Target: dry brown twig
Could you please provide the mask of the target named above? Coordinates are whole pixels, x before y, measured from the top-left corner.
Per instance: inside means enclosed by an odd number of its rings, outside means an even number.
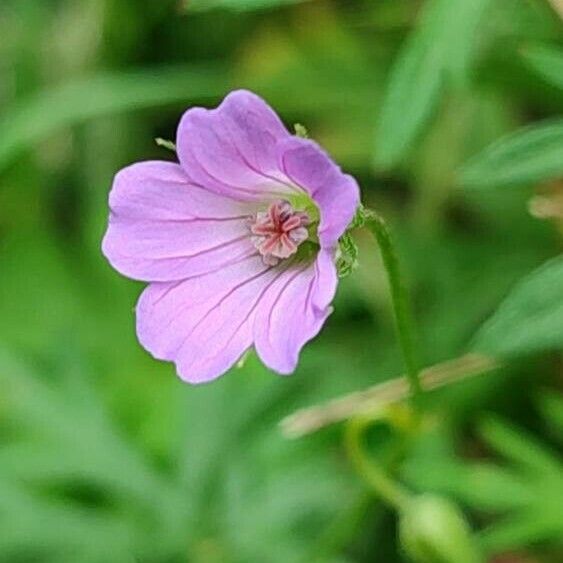
[[[302,409],[283,419],[280,423],[283,434],[289,438],[295,438],[312,433],[322,428],[355,416],[375,414],[390,405],[405,399],[409,396],[409,386],[406,377],[400,377],[363,390],[342,396],[324,404]],[[445,362],[423,369],[420,373],[422,387],[425,392],[465,379],[491,371],[499,367],[497,361],[489,357],[478,354],[469,354],[456,359]]]
[[[563,20],[563,0],[549,0],[549,1],[553,8]]]

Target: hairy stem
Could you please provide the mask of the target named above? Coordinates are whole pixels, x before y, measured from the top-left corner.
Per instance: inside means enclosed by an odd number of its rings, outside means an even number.
[[[373,211],[368,211],[366,215],[365,225],[375,237],[378,243],[389,283],[399,342],[402,352],[406,369],[406,374],[410,387],[412,396],[415,400],[423,393],[419,377],[419,363],[415,348],[414,335],[414,327],[411,314],[408,293],[400,269],[397,255],[390,232],[383,218]]]

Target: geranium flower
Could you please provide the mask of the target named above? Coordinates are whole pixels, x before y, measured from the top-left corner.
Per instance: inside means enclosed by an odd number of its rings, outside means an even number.
[[[342,171],[315,142],[291,135],[271,108],[260,97],[248,91],[234,91],[215,109],[192,108],[184,114],[178,128],[176,145],[179,163],[151,161],[134,164],[117,173],[109,198],[110,212],[108,229],[103,242],[103,252],[114,268],[129,278],[149,282],[137,305],[137,335],[142,345],[156,358],[174,362],[181,378],[193,383],[209,381],[225,373],[252,345],[266,366],[284,375],[294,371],[302,346],[317,334],[330,313],[337,282],[335,255],[338,240],[352,219],[359,202],[359,189],[354,179]]]

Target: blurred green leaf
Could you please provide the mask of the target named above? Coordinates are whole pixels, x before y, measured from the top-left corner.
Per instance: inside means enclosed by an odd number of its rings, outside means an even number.
[[[525,127],[500,139],[488,147],[482,152],[471,159],[461,170],[461,182],[464,186],[474,188],[497,188],[520,184],[530,184],[558,177],[563,174],[563,120],[557,119]]]
[[[36,518],[45,513],[45,519],[38,525],[26,527],[26,520],[12,520],[9,527],[1,526],[0,541],[9,541],[12,550],[21,550],[30,545],[40,550],[63,551],[71,545],[80,552],[89,553],[105,551],[104,542],[99,543],[101,533],[111,533],[104,522],[112,521],[116,527],[116,535],[107,545],[111,547],[116,542],[135,542],[135,549],[140,549],[146,537],[142,522],[137,522],[138,514],[150,511],[157,524],[160,547],[164,551],[173,549],[184,517],[185,509],[175,484],[161,476],[115,426],[98,397],[79,371],[70,374],[69,384],[50,385],[25,364],[0,349],[0,380],[5,391],[4,409],[19,426],[21,433],[20,440],[0,444],[1,471],[0,481],[20,482],[31,514]],[[112,497],[117,507],[128,506],[127,516],[121,515],[119,509],[108,512],[103,502],[92,506],[75,499],[71,500],[60,494],[43,500],[34,493],[37,489],[53,487],[69,492],[80,486],[96,491],[103,490]],[[82,520],[99,522],[100,532],[91,535]],[[71,543],[66,533],[59,533],[60,521],[67,521],[69,530],[74,530]],[[120,561],[123,550],[115,550],[112,561]],[[25,510],[18,509],[18,514],[25,515]],[[44,537],[50,542],[44,546]],[[132,546],[126,550],[131,555]]]
[[[200,11],[218,8],[226,8],[241,11],[268,8],[282,5],[293,4],[306,1],[308,0],[184,0],[185,8],[188,10],[196,10]]]
[[[530,501],[530,492],[525,482],[511,471],[486,462],[468,465],[458,460],[445,458],[436,460],[418,461],[416,465],[412,464],[408,465],[405,471],[406,478],[420,490],[426,490],[435,491],[450,495],[468,505],[485,511],[496,510],[505,510],[519,508]]]
[[[58,130],[86,120],[104,115],[150,107],[157,107],[179,102],[218,96],[225,90],[227,83],[221,70],[180,66],[167,68],[100,74],[71,82],[50,90],[43,91],[27,101],[18,102],[13,108],[6,108],[0,121],[0,169],[4,167],[22,150],[44,139]]]
[[[531,437],[526,435],[524,431],[493,417],[489,417],[481,422],[480,427],[481,434],[489,445],[502,455],[510,460],[521,468],[531,472],[546,475],[557,475],[563,480],[562,467],[554,452],[545,447]]]
[[[113,563],[129,562],[134,546],[135,527],[134,522],[108,514],[93,514],[89,511],[71,506],[63,502],[56,502],[43,498],[41,494],[27,492],[18,481],[0,478],[0,495],[2,499],[0,506],[0,552],[3,560],[10,561],[22,560],[17,557],[22,554],[32,560],[46,553],[58,561],[81,562],[107,561]]]
[[[557,453],[520,429],[495,418],[490,417],[480,422],[480,435],[495,453],[507,459],[509,463],[496,463],[492,460],[475,462],[456,459],[452,453],[444,453],[425,460],[407,464],[404,473],[405,478],[419,490],[448,495],[474,509],[496,517],[480,534],[480,542],[490,556],[508,550],[517,549],[539,541],[558,543],[563,532],[563,466]]]
[[[376,163],[382,167],[390,167],[400,161],[408,152],[430,118],[440,99],[443,88],[448,81],[464,81],[476,45],[475,37],[481,17],[490,0],[431,0],[425,7],[418,27],[407,40],[392,68],[379,118],[376,140]]]
[[[482,1],[378,0],[320,1],[309,4],[279,0],[166,0],[162,2],[77,0],[0,0],[0,256],[0,338],[6,351],[0,351],[0,555],[1,563],[174,563],[272,563],[397,561],[403,556],[395,541],[395,521],[360,491],[341,457],[339,432],[329,430],[301,441],[287,442],[277,433],[276,422],[294,409],[381,381],[400,367],[383,275],[370,241],[356,232],[363,259],[354,274],[340,284],[334,311],[321,336],[304,350],[295,377],[280,379],[268,373],[253,354],[244,367],[207,386],[189,388],[175,379],[173,365],[153,360],[135,340],[134,303],[142,287],[115,274],[100,254],[99,243],[107,222],[107,190],[117,169],[133,160],[169,156],[150,141],[158,134],[172,139],[178,112],[191,104],[214,104],[231,85],[253,88],[264,96],[289,125],[298,121],[362,183],[364,197],[390,218],[415,291],[422,349],[429,363],[457,355],[471,333],[523,274],[557,251],[554,233],[523,214],[525,191],[499,190],[485,199],[477,192],[451,192],[459,162],[533,116],[553,116],[560,104],[559,93],[526,68],[527,45],[560,48],[561,23],[544,0],[493,2],[480,20]],[[438,425],[442,440],[415,437],[419,460],[406,453],[419,477],[419,489],[440,491],[474,510],[472,523],[514,524],[504,532],[534,555],[533,539],[552,541],[558,481],[511,461],[456,459],[455,450],[484,455],[465,431],[484,408],[507,407],[514,417],[557,437],[558,402],[543,400],[547,424],[534,424],[535,410],[509,408],[525,394],[535,398],[558,366],[556,358],[536,364],[523,357],[493,378],[477,379],[444,391],[428,404],[447,406],[447,415]],[[373,126],[398,46],[415,44],[423,51],[408,68],[407,93],[398,98],[392,135],[409,142],[400,152],[401,172],[380,177],[373,174]],[[510,377],[513,367],[532,374],[539,366],[547,372],[526,379]],[[420,25],[411,38],[414,17],[422,6]],[[547,518],[527,510],[545,505]],[[554,56],[546,61],[559,73]],[[416,142],[428,130],[422,148]]]
[[[77,554],[74,561],[88,561],[91,554],[98,554],[97,561],[124,562],[124,553],[137,560],[169,561],[184,557],[198,562],[211,542],[227,563],[271,561],[277,563],[300,560],[318,531],[353,492],[328,460],[324,461],[311,445],[288,441],[274,431],[274,421],[262,427],[255,420],[267,420],[287,397],[287,390],[275,384],[277,380],[251,377],[258,364],[253,362],[212,386],[193,388],[181,387],[180,401],[170,402],[166,408],[181,410],[179,439],[167,456],[165,470],[155,464],[122,431],[109,414],[101,398],[91,386],[79,359],[70,354],[68,366],[57,364],[57,376],[52,382],[7,352],[0,350],[0,380],[3,390],[0,414],[17,425],[18,435],[0,444],[0,546],[22,555],[30,545],[46,557],[63,551],[70,546]],[[79,495],[83,489],[94,492],[94,501]],[[46,499],[35,491],[53,491]],[[102,539],[114,527],[115,538]],[[273,555],[271,545],[280,545]]]
[[[412,37],[400,56],[392,70],[379,119],[376,141],[376,161],[380,167],[390,167],[400,160],[411,147],[415,139],[430,116],[438,101],[443,79],[442,68],[436,65],[435,55],[420,37]]]
[[[563,50],[559,48],[555,47],[540,45],[536,45],[524,48],[523,55],[524,59],[530,66],[533,70],[543,77],[546,81],[559,88],[563,88]]]
[[[474,348],[493,354],[504,355],[516,355],[561,348],[563,344],[563,254],[546,263],[519,282],[506,298],[493,315],[482,327],[476,335]]]
[[[539,407],[553,435],[561,442],[563,442],[563,396],[554,392],[544,391],[539,398]]]
[[[503,456],[509,459],[525,481],[530,493],[529,503],[521,508],[510,512],[507,517],[494,524],[483,532],[482,539],[483,544],[490,552],[498,552],[507,549],[513,549],[541,541],[559,541],[563,535],[563,465],[555,453],[521,430],[494,418],[488,418],[481,425],[481,433],[486,442]]]

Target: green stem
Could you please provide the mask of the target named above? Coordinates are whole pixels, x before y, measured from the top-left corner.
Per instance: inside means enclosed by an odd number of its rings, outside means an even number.
[[[368,211],[366,215],[365,224],[375,237],[378,243],[385,269],[388,277],[399,342],[405,363],[406,372],[413,398],[417,399],[423,393],[419,377],[419,364],[415,350],[415,346],[413,334],[413,326],[407,289],[402,278],[397,255],[389,230],[383,218],[373,211]]]
[[[363,446],[363,436],[371,421],[363,418],[356,418],[349,421],[346,426],[345,439],[345,444],[348,455],[359,473],[378,495],[381,499],[394,508],[398,510],[404,507],[410,496],[408,492],[404,488],[389,477],[384,470],[366,455]]]

